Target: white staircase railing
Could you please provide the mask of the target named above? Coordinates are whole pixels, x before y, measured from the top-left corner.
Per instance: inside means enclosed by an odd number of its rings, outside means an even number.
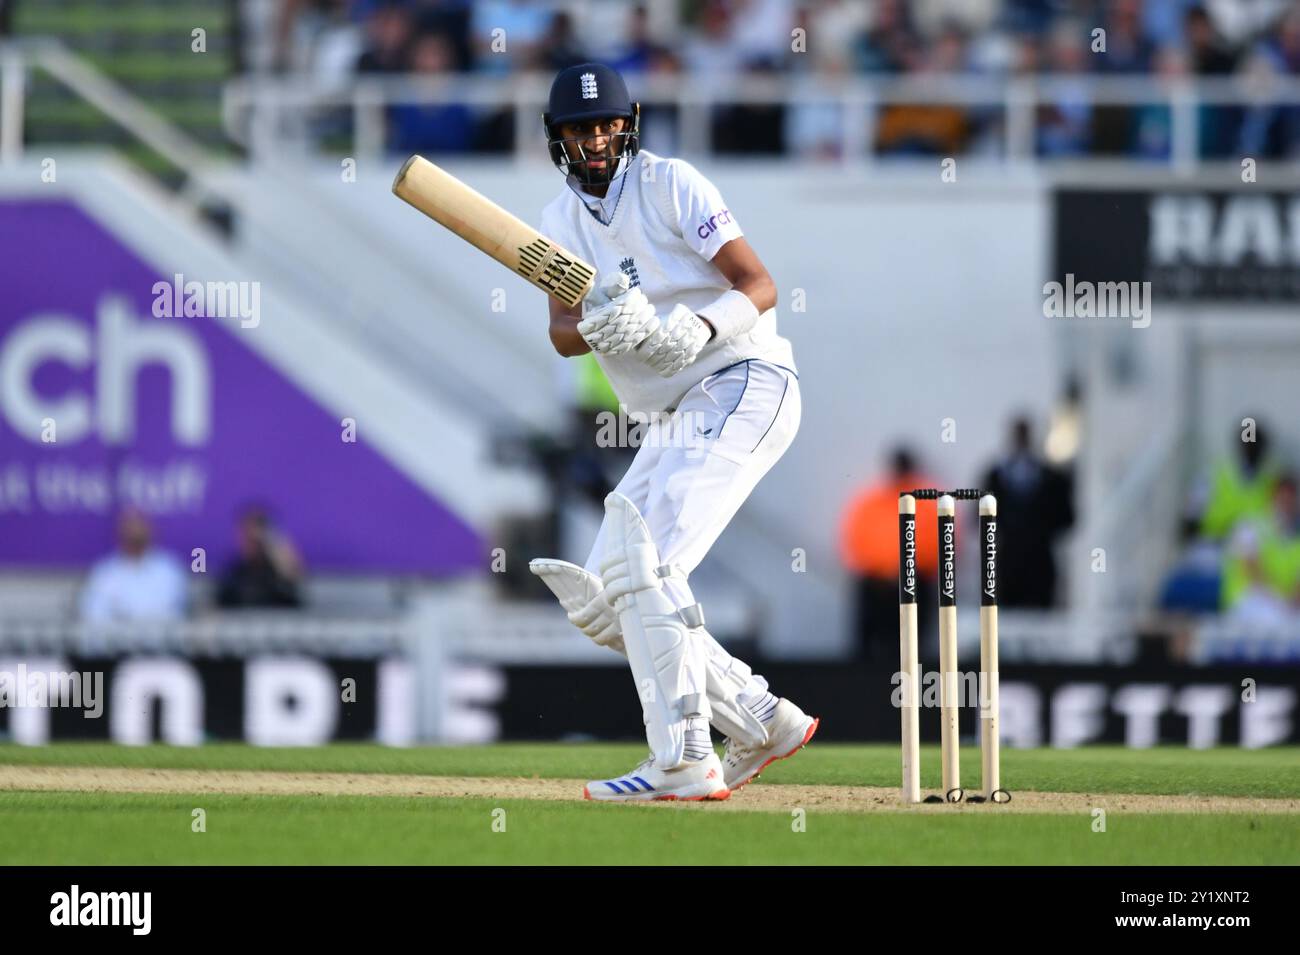
[[[1155,434],[1118,483],[1106,489],[1094,489],[1083,503],[1084,523],[1078,528],[1069,547],[1071,611],[1092,615],[1108,613],[1136,614],[1153,605],[1163,576],[1171,565],[1176,545],[1179,516],[1184,503],[1186,457],[1189,438],[1183,426],[1176,424]]]
[[[0,41],[0,161],[11,163],[21,160],[26,146],[23,136],[28,75],[35,69],[45,72],[163,157],[197,185],[202,185],[204,172],[211,166],[210,151],[160,115],[122,86],[92,67],[57,40],[38,38]]]

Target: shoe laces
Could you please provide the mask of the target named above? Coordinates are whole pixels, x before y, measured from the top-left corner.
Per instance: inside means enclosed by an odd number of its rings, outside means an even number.
[[[732,738],[728,737],[725,743],[725,764],[734,766],[738,764],[750,755],[753,749],[745,744]]]
[[[629,773],[624,775],[633,775],[638,773],[653,766],[655,757],[653,752],[652,752]]]

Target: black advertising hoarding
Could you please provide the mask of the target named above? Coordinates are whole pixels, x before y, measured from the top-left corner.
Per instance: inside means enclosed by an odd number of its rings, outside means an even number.
[[[1124,667],[1003,666],[999,675],[1002,736],[1008,746],[1071,746],[1088,744],[1257,746],[1300,743],[1300,667],[1248,667],[1195,668],[1153,665]],[[497,710],[503,739],[639,739],[643,731],[634,683],[624,667],[514,666],[504,668],[507,691]],[[771,683],[772,691],[791,698],[809,713],[821,716],[818,741],[899,743],[899,711],[891,703],[893,674],[858,664],[783,664],[754,666]],[[922,706],[922,740],[938,740],[939,708]],[[962,708],[961,734],[972,741],[976,735],[975,709]]]
[[[1234,191],[1179,188],[1152,190],[1058,190],[1054,195],[1053,282],[1151,282],[1151,295],[1160,302],[1300,303],[1300,194],[1245,187]]]
[[[41,720],[49,741],[85,739],[187,743],[222,740],[272,745],[315,745],[344,740],[414,741],[411,661],[395,658],[125,656],[109,658],[61,658],[61,671],[102,675],[100,714],[88,720],[82,706],[12,709],[13,701],[0,699],[0,739],[25,741],[14,720]],[[1300,667],[1235,665],[1197,668],[1152,664],[1125,666],[1002,666],[1000,677],[1000,722],[1005,745],[1019,747],[1109,744],[1250,747],[1300,743]],[[477,740],[642,740],[643,730],[635,686],[625,666],[475,665],[499,675],[505,692],[476,704],[494,726]],[[755,666],[779,692],[822,719],[818,741],[898,743],[899,713],[893,705],[894,673],[858,663],[765,663]],[[925,704],[934,670],[922,674],[921,738],[938,740],[939,709]],[[977,731],[974,707],[961,708],[962,738],[973,740]],[[42,661],[33,657],[26,667],[37,670]]]
[[[391,707],[384,708],[385,694],[398,690],[389,681],[409,682],[396,670],[408,664],[397,658],[319,658],[304,656],[197,657],[154,655],[79,657],[14,654],[0,665],[0,740],[30,743],[44,740],[110,740],[122,743],[160,742],[193,745],[208,741],[244,741],[269,745],[315,745],[342,740],[365,741],[381,736],[380,723],[387,711],[390,723],[407,722],[409,736],[414,728]]]

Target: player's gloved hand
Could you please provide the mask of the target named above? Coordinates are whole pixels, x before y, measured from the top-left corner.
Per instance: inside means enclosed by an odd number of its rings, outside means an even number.
[[[597,644],[611,647],[621,653],[625,648],[619,619],[603,590],[580,609],[567,613],[569,621]]]
[[[606,278],[600,287],[592,292],[583,303],[583,318],[576,327],[593,352],[611,356],[628,353],[660,327],[660,323],[654,310],[639,287],[631,287],[630,280],[626,274],[620,271]]]
[[[662,377],[670,377],[693,363],[712,336],[711,328],[687,306],[678,303],[662,322],[662,326],[638,346],[638,352],[646,363]]]

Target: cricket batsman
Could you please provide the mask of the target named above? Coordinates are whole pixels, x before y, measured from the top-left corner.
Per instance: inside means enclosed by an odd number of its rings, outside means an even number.
[[[753,489],[791,444],[801,419],[801,397],[791,347],[776,331],[776,286],[716,188],[690,164],[639,149],[640,113],[617,70],[590,62],[565,69],[554,78],[544,119],[551,159],[566,177],[565,189],[544,210],[539,231],[596,266],[598,284],[578,310],[550,298],[550,339],[563,357],[593,352],[627,412],[649,417],[641,445],[626,475],[605,501],[605,516],[584,569],[555,559],[532,560],[530,567],[554,591],[569,619],[592,640],[627,656],[652,753],[624,776],[587,783],[583,796],[603,802],[724,799],[775,760],[791,756],[811,739],[819,722],[768,689],[767,682],[713,639],[688,578]],[[710,725],[725,736],[725,759],[720,761],[713,748]]]

